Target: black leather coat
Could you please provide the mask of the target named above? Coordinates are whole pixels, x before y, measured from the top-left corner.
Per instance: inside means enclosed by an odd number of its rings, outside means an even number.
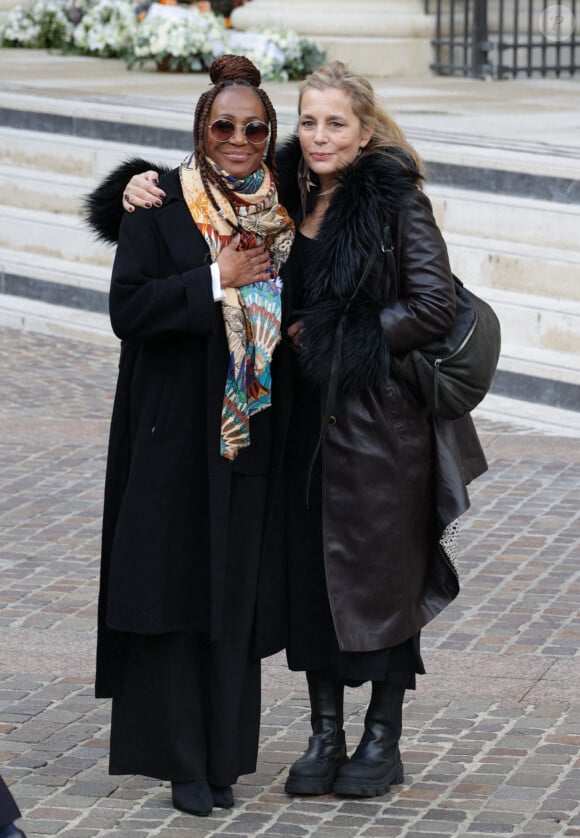
[[[457,576],[438,540],[446,526],[462,514],[469,505],[466,484],[487,467],[470,418],[456,422],[433,420],[410,390],[389,374],[389,356],[421,345],[447,330],[454,316],[455,293],[445,244],[433,217],[429,200],[417,187],[417,175],[412,166],[399,163],[395,156],[363,156],[345,172],[320,228],[318,254],[300,276],[288,277],[290,291],[302,288],[294,297],[292,318],[303,322],[302,351],[297,355],[298,377],[320,386],[324,406],[332,365],[333,343],[337,322],[368,260],[373,264],[363,290],[355,297],[345,321],[338,371],[338,394],[327,414],[321,442],[323,485],[323,546],[327,586],[339,647],[352,653],[390,647],[414,635],[459,593]],[[396,231],[402,205],[406,208],[400,232],[400,295],[397,301],[382,245],[385,221]],[[297,147],[294,140],[280,154],[280,167],[291,179]],[[293,202],[291,185],[281,193],[299,221],[301,209]],[[313,456],[313,444],[304,446],[305,457]],[[295,485],[290,490],[304,495],[305,485]]]

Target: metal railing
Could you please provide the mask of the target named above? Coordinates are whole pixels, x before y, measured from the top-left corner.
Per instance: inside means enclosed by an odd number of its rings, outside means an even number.
[[[425,0],[425,13],[435,15],[435,36],[432,42],[435,50],[435,59],[430,68],[439,74],[501,79],[522,76],[572,76],[580,70],[580,47],[578,37],[580,22],[576,13],[577,0],[571,0],[565,5],[538,0]]]

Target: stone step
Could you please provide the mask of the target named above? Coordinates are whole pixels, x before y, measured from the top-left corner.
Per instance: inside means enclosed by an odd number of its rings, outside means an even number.
[[[33,209],[59,214],[63,213],[79,215],[82,213],[82,198],[91,189],[92,180],[60,172],[37,168],[0,164],[0,203],[5,206]]]
[[[96,138],[71,136],[52,132],[34,131],[16,128],[0,127],[0,165],[5,172],[25,170],[31,178],[36,171],[48,179],[52,173],[62,175],[64,184],[73,185],[85,178],[85,185],[90,189],[119,162],[129,157],[139,157],[170,166],[176,166],[182,158],[180,150],[130,144],[123,142],[106,142]]]
[[[577,440],[580,436],[580,411],[569,409],[557,408],[547,404],[499,395],[491,391],[472,413],[477,427],[481,419],[496,423],[500,423],[512,429],[516,426],[531,429],[544,435],[553,435],[563,437],[569,437]]]
[[[439,224],[444,231],[483,238],[580,252],[580,204],[567,204],[559,202],[459,189],[447,186],[427,184],[426,191],[431,200]]]
[[[580,153],[576,147],[557,143],[538,142],[533,139],[520,139],[497,137],[491,140],[483,138],[490,116],[480,113],[470,114],[465,133],[449,132],[440,129],[427,131],[419,125],[420,118],[410,110],[400,114],[399,119],[408,137],[425,162],[427,183],[515,197],[519,196],[557,202],[580,204]],[[522,136],[526,137],[526,122],[522,128]]]
[[[47,302],[76,309],[104,313],[108,313],[108,296],[114,248],[110,248],[110,265],[98,265],[68,261],[44,254],[0,248],[0,292],[8,295]]]
[[[26,208],[10,207],[0,204],[0,247],[23,252],[84,263],[106,266],[111,266],[111,248],[96,240],[88,229],[79,215],[31,210]]]
[[[503,341],[502,345],[500,369],[525,375],[536,376],[546,380],[559,380],[573,385],[580,386],[580,368],[577,362],[577,357],[570,353],[538,348],[528,349],[522,354],[522,344],[515,344]]]
[[[510,346],[510,357],[521,357],[524,361],[533,356],[534,350],[560,353],[560,358],[555,356],[554,360],[575,371],[580,385],[580,301],[565,300],[511,292],[503,290],[477,287],[473,283],[465,282],[468,286],[492,305],[500,321],[502,329],[502,346]],[[568,363],[563,362],[568,358]]]
[[[59,337],[64,337],[87,341],[104,345],[116,345],[118,341],[111,329],[109,318],[104,314],[72,309],[67,306],[60,306],[37,300],[27,299],[22,297],[0,294],[0,325],[27,331],[32,331]]]
[[[248,31],[264,25],[292,29],[317,43],[326,53],[327,61],[339,59],[348,63],[355,71],[372,76],[414,75],[418,67],[427,68],[434,58],[430,40],[435,31],[435,17],[424,13],[423,3],[418,0],[409,0],[404,4],[387,0],[359,0],[355,3],[347,0],[319,0],[315,3],[299,0],[290,3],[270,2],[266,0],[254,0],[234,10],[232,20],[234,27]]]
[[[459,234],[444,230],[452,267],[456,274],[468,284],[527,295],[538,296],[557,300],[580,301],[580,252],[521,243]]]
[[[340,60],[367,76],[400,76],[413,75],[417,67],[429,67],[434,59],[434,52],[428,37],[357,37],[332,35],[328,36],[316,35],[313,39],[325,53],[328,62]]]

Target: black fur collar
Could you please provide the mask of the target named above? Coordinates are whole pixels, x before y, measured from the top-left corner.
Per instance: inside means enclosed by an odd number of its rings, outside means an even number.
[[[116,244],[119,236],[119,230],[124,211],[122,204],[123,190],[133,175],[140,174],[149,170],[154,170],[161,174],[169,171],[166,166],[158,165],[140,158],[131,158],[124,161],[105,178],[96,189],[84,197],[84,206],[85,222],[93,231],[98,238],[108,243]]]
[[[380,261],[380,244],[386,222],[394,229],[401,205],[418,186],[420,176],[413,163],[395,149],[385,149],[383,154],[364,154],[344,171],[319,232],[316,256],[305,269],[303,309],[294,313],[293,319],[305,323],[299,364],[308,379],[323,386],[328,382],[337,326],[369,259]],[[360,391],[384,383],[388,370],[388,350],[380,322],[380,308],[384,305],[387,280],[382,266],[378,265],[364,289],[358,293],[345,318],[340,363],[340,386],[347,391]],[[281,200],[297,221],[301,218],[300,199],[296,174],[300,153],[298,139],[294,137],[278,152],[278,168],[281,184]]]
[[[343,172],[339,188],[335,192],[320,231],[320,261],[315,267],[316,285],[320,284],[320,274],[324,276],[324,294],[330,293],[342,297],[350,295],[374,242],[380,241],[385,222],[394,223],[403,199],[419,184],[420,176],[413,163],[398,150],[385,148],[383,154],[364,154]],[[292,136],[277,154],[281,201],[294,217],[301,216],[297,171],[301,155],[298,137]]]

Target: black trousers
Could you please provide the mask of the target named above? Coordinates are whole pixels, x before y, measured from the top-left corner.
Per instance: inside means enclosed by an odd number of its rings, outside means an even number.
[[[16,820],[22,816],[17,805],[11,793],[1,776],[0,778],[0,827],[6,826],[13,823]]]
[[[204,634],[129,635],[122,693],[113,699],[110,754],[110,774],[141,774],[161,779],[185,782],[204,778],[214,785],[231,785],[242,774],[256,771],[261,703],[260,661],[252,659],[251,650],[260,551],[267,490],[267,478],[263,476],[233,475],[230,504],[228,560],[223,631],[219,640],[211,644]]]

